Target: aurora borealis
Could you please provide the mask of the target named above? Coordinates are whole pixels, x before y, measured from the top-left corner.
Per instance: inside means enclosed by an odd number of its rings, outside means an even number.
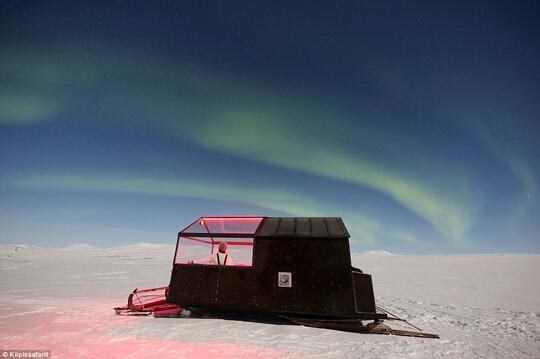
[[[84,242],[101,246],[139,241],[172,244],[177,230],[202,214],[244,214],[300,216],[342,216],[349,229],[354,250],[385,250],[402,253],[536,251],[540,249],[539,157],[540,149],[540,64],[538,39],[539,7],[536,2],[415,3],[333,2],[172,2],[86,3],[5,1],[0,10],[0,239],[2,243],[64,244]]]

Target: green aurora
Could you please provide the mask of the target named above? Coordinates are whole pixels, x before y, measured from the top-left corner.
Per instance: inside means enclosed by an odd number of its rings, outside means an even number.
[[[353,116],[313,98],[292,93],[286,94],[250,83],[171,61],[160,60],[159,66],[148,66],[146,62],[121,57],[95,59],[88,55],[55,54],[46,56],[38,52],[18,52],[17,58],[3,55],[1,61],[2,75],[14,78],[19,93],[2,92],[0,102],[12,104],[1,109],[0,118],[2,122],[11,125],[21,125],[54,120],[54,115],[84,105],[80,95],[104,86],[108,90],[91,105],[93,109],[114,115],[119,121],[114,124],[194,143],[199,146],[265,163],[364,186],[384,194],[433,225],[446,238],[461,242],[473,224],[478,205],[478,190],[467,177],[466,169],[441,166],[435,156],[429,157],[427,148],[400,139],[400,133],[388,127],[383,133],[372,124],[378,120],[358,118],[349,133],[343,133],[334,124],[346,122]],[[235,200],[225,191],[217,191],[211,195],[218,199]],[[152,193],[151,186],[145,189],[143,180],[132,192]],[[304,208],[300,205],[297,211],[283,210],[290,215],[306,215]],[[383,152],[385,159],[376,160],[375,147]],[[112,80],[106,78],[106,73],[112,69],[116,77]],[[269,199],[262,206],[284,210],[270,205]],[[37,185],[34,180],[26,182],[28,186]],[[298,125],[297,118],[308,119]],[[47,89],[32,93],[31,89]],[[343,137],[352,137],[344,144]],[[461,173],[462,177],[456,179],[455,173]],[[257,203],[260,198],[253,198],[252,203]]]

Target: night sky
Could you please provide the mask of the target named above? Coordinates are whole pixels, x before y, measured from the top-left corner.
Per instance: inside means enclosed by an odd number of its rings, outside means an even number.
[[[0,243],[59,245],[78,243],[107,246],[138,242],[174,244],[176,232],[202,215],[241,214],[273,216],[342,216],[350,232],[352,250],[383,250],[398,253],[540,252],[540,2],[514,1],[421,1],[405,2],[355,1],[213,1],[186,2],[118,1],[0,1]]]

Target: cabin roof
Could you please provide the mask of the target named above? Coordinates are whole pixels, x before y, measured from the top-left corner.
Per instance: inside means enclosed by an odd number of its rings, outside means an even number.
[[[256,238],[261,238],[292,237],[296,238],[300,237],[307,238],[350,238],[349,234],[341,218],[339,217],[266,217],[259,226],[255,235]]]

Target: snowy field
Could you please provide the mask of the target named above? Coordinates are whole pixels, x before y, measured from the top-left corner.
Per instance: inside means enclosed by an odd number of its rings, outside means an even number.
[[[24,246],[0,246],[0,349],[28,349],[51,350],[53,358],[126,358],[174,357],[179,358],[509,358],[540,358],[540,254],[500,254],[433,256],[404,256],[381,253],[353,254],[353,264],[373,276],[377,304],[408,319],[426,331],[440,334],[441,340],[349,333],[298,326],[208,319],[185,319],[115,316],[112,307],[125,304],[128,293],[134,288],[154,287],[168,284],[174,246],[141,244],[104,249],[83,245],[55,248]]]

